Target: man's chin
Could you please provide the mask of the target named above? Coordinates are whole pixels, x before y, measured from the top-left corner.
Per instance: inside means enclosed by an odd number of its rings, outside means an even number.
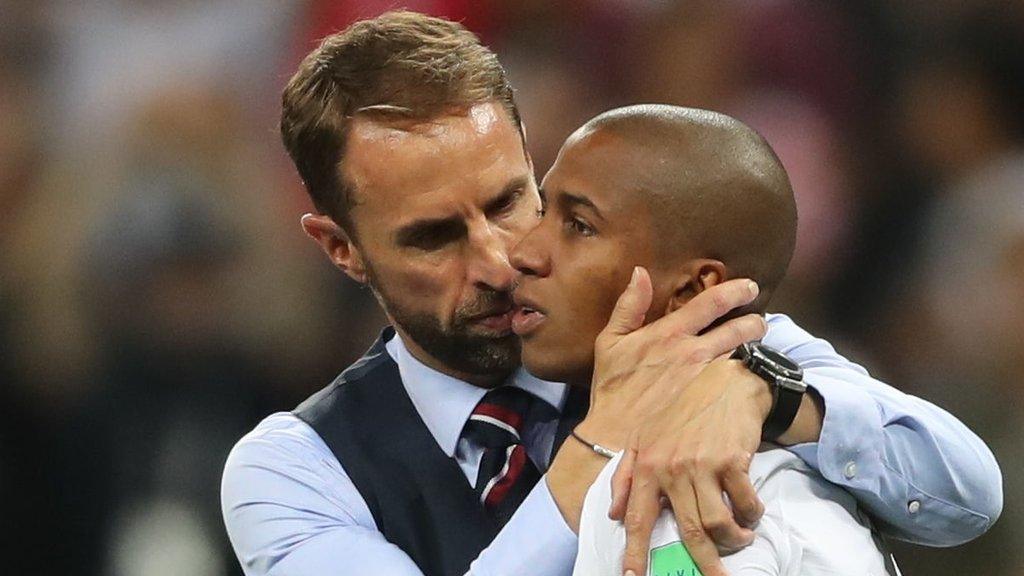
[[[519,338],[510,328],[492,328],[481,326],[471,326],[463,332],[467,337],[483,341],[487,340],[497,342],[506,340],[519,342]]]
[[[499,317],[487,317],[484,322],[464,322],[446,327],[435,317],[428,314],[409,313],[385,300],[391,321],[424,352],[450,369],[463,373],[483,376],[509,374],[520,366],[520,341],[511,330],[511,321],[505,323],[493,321]]]
[[[409,334],[420,347],[447,366],[464,373],[484,376],[509,374],[520,366],[521,358],[521,347],[518,337],[510,331],[506,332],[464,327],[455,333],[441,334]]]

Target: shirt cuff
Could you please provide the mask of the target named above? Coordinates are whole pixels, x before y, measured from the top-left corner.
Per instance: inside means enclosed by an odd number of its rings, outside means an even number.
[[[546,576],[571,576],[579,540],[565,521],[549,490],[545,475],[530,493],[491,544],[471,563],[469,575],[474,576],[518,576],[524,574],[542,574]]]
[[[879,480],[883,473],[880,449],[885,441],[881,417],[874,399],[865,391],[854,385],[813,372],[806,372],[804,381],[820,395],[824,402],[825,412],[819,442],[794,445],[786,447],[833,484],[877,493]]]

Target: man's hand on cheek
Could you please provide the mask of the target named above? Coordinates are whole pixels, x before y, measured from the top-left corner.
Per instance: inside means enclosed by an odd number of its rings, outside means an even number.
[[[726,363],[701,373],[714,359],[727,354],[742,343],[762,338],[767,330],[763,318],[755,314],[733,319],[702,334],[703,330],[730,311],[753,302],[758,294],[756,284],[748,280],[731,280],[704,291],[681,308],[647,326],[641,327],[651,300],[651,283],[646,271],[639,267],[595,345],[595,365],[590,412],[576,430],[585,439],[617,449],[630,448],[615,480],[619,493],[612,511],[627,524],[627,552],[623,568],[644,574],[651,531],[660,510],[659,498],[664,493],[671,501],[691,553],[706,576],[722,572],[715,543],[731,548],[748,544],[753,534],[737,525],[722,498],[723,491],[729,494],[745,524],[760,518],[761,509],[747,475],[750,457],[757,448],[764,415],[770,407],[764,404],[766,386],[751,387],[749,373],[738,363]],[[746,385],[728,388],[730,373]]]
[[[675,397],[667,398],[662,408],[641,422],[633,433],[613,480],[613,501],[609,516],[625,522],[627,545],[623,569],[645,574],[651,532],[661,510],[659,499],[664,495],[669,500],[685,545],[705,576],[724,574],[717,549],[735,550],[750,544],[755,536],[750,528],[762,515],[763,509],[748,476],[750,462],[760,443],[762,421],[772,405],[765,382],[748,371],[739,361],[721,359],[710,364]],[[726,493],[732,506],[722,499]]]

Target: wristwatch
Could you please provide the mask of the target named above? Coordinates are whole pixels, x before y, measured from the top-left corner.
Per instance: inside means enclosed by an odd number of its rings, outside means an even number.
[[[803,380],[803,372],[799,365],[780,352],[759,342],[755,341],[742,344],[734,352],[730,358],[741,360],[748,369],[768,383],[773,395],[772,406],[762,428],[762,440],[774,441],[792,426],[807,387]]]

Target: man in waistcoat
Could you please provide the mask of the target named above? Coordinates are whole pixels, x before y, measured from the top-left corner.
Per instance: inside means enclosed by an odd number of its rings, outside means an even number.
[[[520,342],[512,332],[512,289],[519,276],[509,263],[508,251],[538,223],[541,205],[512,88],[495,56],[459,24],[406,11],[356,23],[327,39],[306,57],[284,90],[281,135],[318,212],[302,217],[302,227],[342,272],[373,290],[391,324],[364,357],[292,412],[271,415],[240,441],[226,462],[221,501],[229,536],[246,574],[308,575],[385,573],[394,576],[477,574],[570,574],[584,494],[607,460],[581,441],[562,442],[577,425],[592,443],[620,450],[637,424],[663,418],[664,429],[679,429],[671,450],[637,454],[637,461],[660,486],[626,523],[638,527],[653,525],[659,491],[670,496],[690,489],[692,503],[673,498],[676,515],[689,519],[687,545],[705,575],[723,574],[716,545],[733,550],[753,541],[752,527],[763,510],[747,475],[751,450],[771,415],[771,390],[756,376],[718,379],[715,390],[730,409],[666,415],[657,410],[663,399],[695,393],[686,385],[712,360],[746,341],[764,339],[803,365],[809,390],[800,402],[792,426],[777,439],[830,481],[849,490],[889,535],[926,544],[951,546],[985,531],[1001,510],[1000,473],[985,445],[952,416],[924,403],[911,403],[786,320],[768,327],[759,315],[726,315],[758,298],[757,284],[740,278],[714,286],[655,324],[635,330],[645,311],[642,298],[628,295],[597,341],[590,389],[539,380],[520,368]],[[915,466],[900,466],[913,454]]]

